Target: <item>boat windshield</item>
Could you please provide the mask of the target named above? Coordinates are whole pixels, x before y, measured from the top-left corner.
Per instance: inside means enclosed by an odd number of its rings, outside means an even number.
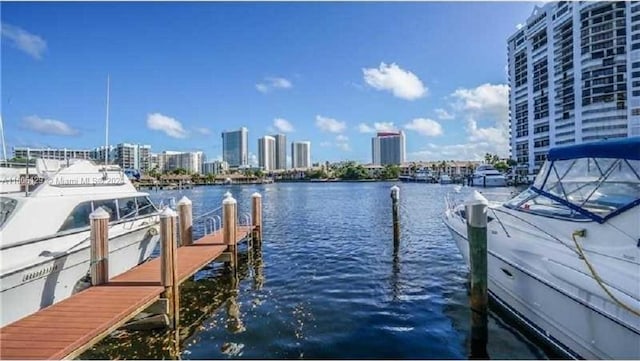
[[[5,197],[0,197],[0,229],[2,228],[16,207],[17,203],[17,200],[11,198]]]
[[[545,162],[532,187],[507,203],[508,206],[522,210],[546,215],[579,219],[590,219],[602,223],[608,219],[621,213],[628,209],[640,204],[640,160],[632,159],[586,157],[574,159],[562,159]]]

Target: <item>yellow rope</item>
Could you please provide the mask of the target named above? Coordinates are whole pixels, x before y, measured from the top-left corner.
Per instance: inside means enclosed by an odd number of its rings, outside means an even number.
[[[635,315],[640,317],[640,311],[632,307],[627,305],[614,296],[602,280],[586,257],[582,248],[576,239],[576,235],[580,233],[580,231],[572,232],[572,238],[576,246],[581,259],[585,262],[593,277],[601,288],[603,289],[608,296],[620,306]]]

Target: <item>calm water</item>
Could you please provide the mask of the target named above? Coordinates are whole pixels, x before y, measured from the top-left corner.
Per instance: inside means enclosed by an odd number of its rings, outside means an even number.
[[[154,199],[185,195],[194,201],[194,215],[219,206],[224,192],[229,190],[238,201],[240,213],[250,211],[250,195],[257,190],[263,195],[264,238],[260,256],[252,256],[252,264],[243,268],[235,292],[231,282],[221,282],[222,266],[200,271],[196,278],[204,280],[213,279],[225,288],[218,309],[200,319],[197,329],[182,346],[182,359],[204,359],[233,357],[250,358],[467,358],[467,338],[469,330],[468,300],[465,285],[467,270],[457,249],[441,219],[444,206],[443,195],[455,187],[426,184],[400,184],[402,241],[397,253],[393,248],[389,189],[392,183],[334,183],[330,184],[294,183],[233,187],[199,187],[192,190],[152,192]],[[488,348],[491,358],[547,358],[545,354],[497,316],[491,316],[489,325],[490,337]]]

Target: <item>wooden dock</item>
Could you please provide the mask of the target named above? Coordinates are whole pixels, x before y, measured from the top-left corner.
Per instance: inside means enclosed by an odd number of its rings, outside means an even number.
[[[96,343],[157,301],[165,289],[161,284],[160,258],[156,258],[140,265],[110,280],[105,284],[91,287],[70,297],[0,329],[0,359],[68,359],[77,357]],[[224,258],[228,247],[223,241],[224,228],[217,232],[177,249],[177,283],[182,283],[206,265],[219,258]],[[238,226],[235,235],[235,244],[246,239],[255,231],[256,226]]]

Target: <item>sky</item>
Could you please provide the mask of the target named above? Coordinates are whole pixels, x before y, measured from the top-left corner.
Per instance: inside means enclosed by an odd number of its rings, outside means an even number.
[[[376,130],[405,130],[408,160],[480,160],[486,152],[508,156],[508,91],[506,71],[506,40],[531,13],[536,3],[524,2],[325,3],[307,2],[281,3],[151,2],[129,3],[1,3],[1,113],[9,158],[13,146],[91,148],[105,144],[107,80],[110,76],[109,143],[138,143],[151,145],[152,150],[203,151],[209,160],[221,157],[221,132],[245,126],[249,131],[249,152],[256,155],[259,136],[286,132],[288,141],[311,140],[312,162],[349,160],[371,162],[371,138]]]

